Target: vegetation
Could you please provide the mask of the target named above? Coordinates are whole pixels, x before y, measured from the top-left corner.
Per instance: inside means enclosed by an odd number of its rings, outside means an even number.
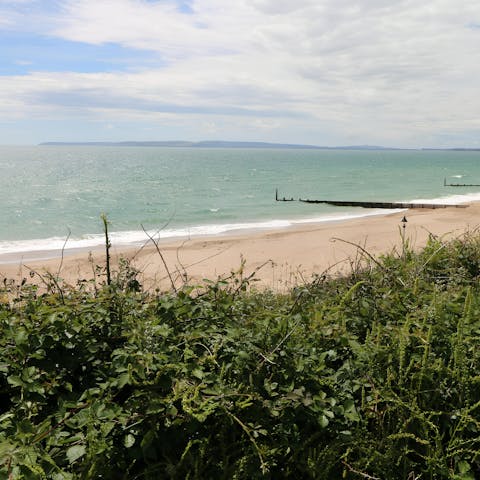
[[[403,254],[374,259],[365,254],[365,262],[345,278],[320,278],[285,295],[257,291],[238,273],[226,279],[169,293],[143,291],[133,270],[126,264],[101,285],[83,282],[69,289],[59,278],[49,277],[42,291],[27,283],[20,285],[5,281],[0,291],[0,478],[17,479],[251,479],[255,478],[376,479],[480,479],[480,284],[480,238],[469,235],[448,243],[433,237],[423,251],[415,253],[406,244]]]

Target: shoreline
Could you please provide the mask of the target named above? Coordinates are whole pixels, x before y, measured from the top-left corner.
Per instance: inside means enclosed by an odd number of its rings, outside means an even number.
[[[179,243],[185,240],[196,240],[248,235],[293,229],[297,227],[341,223],[364,218],[382,216],[406,210],[406,209],[366,209],[364,214],[353,214],[350,210],[341,214],[330,214],[318,217],[275,219],[237,223],[199,225],[191,227],[179,227],[174,230],[152,230],[148,232],[162,244],[169,243]],[[104,233],[87,234],[85,239],[73,239],[57,237],[6,241],[0,241],[0,266],[19,262],[23,259],[30,261],[43,261],[58,258],[70,255],[83,252],[96,251],[104,249]],[[111,242],[119,249],[141,248],[143,244],[151,242],[143,230],[135,231],[115,231],[109,232]],[[32,244],[30,248],[26,247],[16,247],[10,251],[2,252],[2,243],[23,244]],[[45,246],[38,247],[39,243]],[[130,240],[126,240],[129,236]]]
[[[374,217],[383,217],[391,214],[408,211],[408,208],[397,209],[359,208],[352,207],[346,210],[338,207],[332,211],[309,216],[247,220],[243,222],[209,223],[168,228],[152,229],[147,232],[143,230],[109,231],[111,242],[121,249],[139,248],[150,241],[146,233],[157,239],[162,243],[182,242],[186,239],[193,240],[239,236],[276,231],[285,231],[306,226],[324,225],[343,223]],[[14,240],[0,240],[0,266],[19,263],[23,261],[36,262],[49,260],[84,252],[96,251],[104,249],[104,232],[86,233],[81,237],[73,238],[67,235]],[[431,198],[409,200],[401,203],[425,204],[436,203],[463,206],[475,203],[480,203],[480,192],[460,195],[449,195]]]
[[[111,250],[113,268],[117,269],[119,258],[126,258],[139,272],[139,281],[148,289],[159,288],[163,290],[171,288],[170,276],[177,287],[185,283],[199,284],[205,279],[213,280],[227,276],[233,271],[242,270],[242,276],[247,277],[253,274],[257,285],[275,290],[285,290],[308,281],[328,270],[332,274],[346,274],[359,259],[358,248],[354,244],[359,245],[374,256],[394,250],[401,251],[401,220],[404,214],[407,218],[405,237],[415,249],[425,245],[429,235],[455,237],[467,231],[475,230],[480,224],[480,201],[464,209],[412,210],[358,217],[341,221],[296,224],[285,228],[235,231],[214,235],[163,239],[158,244],[161,254],[151,242],[143,246],[113,246]],[[43,252],[47,258],[39,259],[24,254],[11,257],[9,263],[0,263],[0,279],[12,279],[18,282],[29,277],[29,272],[58,274],[66,283],[73,285],[81,279],[89,280],[94,277],[93,269],[95,265],[104,265],[105,259],[104,245],[93,248],[66,251],[62,260],[61,250],[57,250],[59,256],[50,255],[55,251]]]

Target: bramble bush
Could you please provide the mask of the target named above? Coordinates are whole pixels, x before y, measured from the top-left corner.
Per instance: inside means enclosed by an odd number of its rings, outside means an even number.
[[[480,239],[472,234],[448,243],[433,237],[422,251],[416,253],[407,246],[400,256],[393,253],[376,260],[369,259],[345,278],[319,278],[286,294],[254,290],[248,280],[237,276],[169,293],[145,293],[126,262],[109,283],[94,286],[86,281],[69,288],[58,278],[42,291],[27,283],[20,285],[5,281],[0,292],[0,477],[11,479],[238,479],[267,478],[480,479],[480,303],[479,299]]]

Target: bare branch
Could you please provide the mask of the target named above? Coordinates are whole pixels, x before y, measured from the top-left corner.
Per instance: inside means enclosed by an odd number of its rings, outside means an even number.
[[[332,237],[331,240],[332,242],[339,241],[350,245],[355,247],[362,252],[379,267],[383,270],[384,270],[384,266],[372,255],[363,247],[360,245],[356,243],[336,237]]]
[[[61,259],[59,267],[57,271],[57,279],[60,275],[64,260],[64,254],[67,243],[71,235],[71,231],[69,228],[68,233],[61,250]]]
[[[158,244],[158,240],[155,240],[146,230],[143,225],[141,225],[142,229],[147,236],[154,245],[158,254],[159,254],[165,268],[173,290],[177,293],[177,290],[171,274],[167,264]]]
[[[145,241],[143,244],[135,253],[131,258],[132,261],[136,258],[139,253],[144,249],[149,242],[153,236],[159,235],[159,233],[169,225],[176,214],[176,210],[174,210],[171,215],[165,223],[160,227],[156,230],[155,234],[151,236],[147,234],[149,238],[149,240]],[[146,234],[145,228],[141,224],[142,229]]]

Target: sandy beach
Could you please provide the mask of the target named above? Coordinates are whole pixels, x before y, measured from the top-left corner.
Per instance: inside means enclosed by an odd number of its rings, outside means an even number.
[[[359,249],[354,245],[360,245],[374,257],[393,250],[400,254],[402,249],[402,217],[406,215],[405,237],[415,249],[422,247],[430,234],[452,238],[477,229],[480,219],[480,203],[474,203],[465,208],[427,209],[403,211],[391,214],[367,217],[336,223],[309,224],[275,231],[252,231],[239,234],[184,239],[173,242],[159,240],[158,249],[150,242],[143,247],[111,247],[113,269],[117,271],[119,258],[128,259],[139,272],[139,280],[148,289],[159,288],[163,290],[172,288],[172,282],[178,287],[186,282],[196,284],[204,279],[216,280],[242,268],[243,277],[254,274],[256,285],[281,291],[310,280],[315,276],[327,271],[332,274],[347,273],[359,258]],[[23,254],[0,261],[0,279],[38,281],[46,271],[56,275],[72,286],[80,279],[92,279],[95,265],[104,265],[105,257],[103,248],[90,251],[66,252],[62,261],[60,256],[43,260],[32,260],[35,256]]]

